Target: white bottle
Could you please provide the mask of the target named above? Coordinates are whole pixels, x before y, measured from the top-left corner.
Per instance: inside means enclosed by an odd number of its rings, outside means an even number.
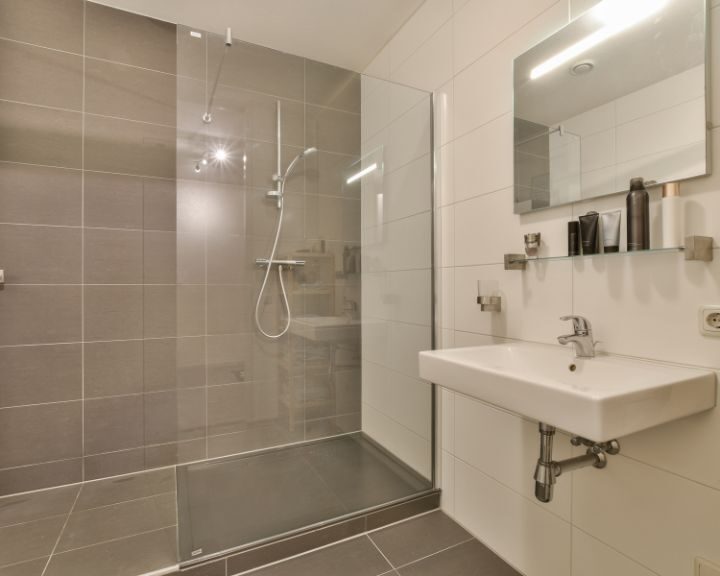
[[[683,245],[683,218],[682,201],[678,183],[668,183],[663,186],[661,206],[662,230],[662,248],[675,248]]]

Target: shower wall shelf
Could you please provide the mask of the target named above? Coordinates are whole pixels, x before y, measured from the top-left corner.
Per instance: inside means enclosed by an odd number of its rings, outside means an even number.
[[[684,253],[686,261],[696,261],[709,262],[713,261],[714,252],[713,247],[713,238],[704,236],[688,236],[685,241],[685,246],[669,248],[657,248],[645,250],[588,254],[569,256],[565,255],[555,256],[529,257],[524,254],[504,254],[504,270],[526,270],[528,263],[539,262],[584,259],[599,257],[631,256],[645,254],[676,253]]]

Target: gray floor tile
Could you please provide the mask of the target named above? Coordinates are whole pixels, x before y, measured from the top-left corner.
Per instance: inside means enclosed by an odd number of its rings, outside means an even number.
[[[135,576],[168,567],[176,563],[176,528],[158,531],[53,555],[44,576],[93,576],[102,574],[102,576]]]
[[[469,542],[459,545],[399,569],[400,576],[521,576],[513,569],[480,542],[474,540]]]
[[[391,570],[390,566],[367,537],[362,536],[321,550],[254,572],[255,576],[377,576]]]
[[[470,539],[471,535],[441,511],[436,511],[377,531],[370,534],[371,538],[394,566],[399,567],[414,561]]]
[[[57,553],[97,544],[103,542],[148,532],[176,525],[176,498],[174,493],[170,493],[92,509],[72,512],[60,539],[56,552]]]

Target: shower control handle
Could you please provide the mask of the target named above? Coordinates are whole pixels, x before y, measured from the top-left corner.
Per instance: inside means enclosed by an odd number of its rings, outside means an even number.
[[[303,260],[279,260],[275,259],[271,261],[265,258],[256,258],[256,265],[258,266],[265,267],[269,265],[295,266],[304,266],[306,262]]]

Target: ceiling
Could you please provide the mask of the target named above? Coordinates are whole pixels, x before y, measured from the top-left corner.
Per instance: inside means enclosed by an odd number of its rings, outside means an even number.
[[[99,3],[175,23],[182,24],[218,33],[224,33],[227,27],[232,27],[234,38],[357,71],[363,71],[374,57],[425,0],[92,0]]]

